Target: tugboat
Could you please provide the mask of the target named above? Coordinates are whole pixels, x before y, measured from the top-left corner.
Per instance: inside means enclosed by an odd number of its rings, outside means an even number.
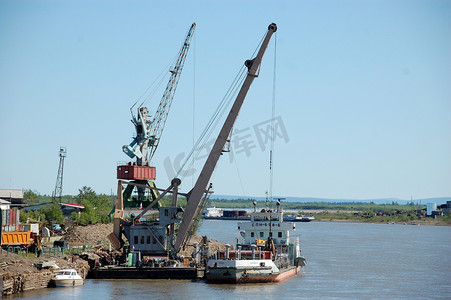
[[[213,258],[208,261],[206,269],[206,278],[209,282],[232,283],[256,283],[279,282],[289,278],[299,273],[301,267],[306,265],[306,260],[301,254],[299,242],[299,236],[293,237],[289,237],[290,230],[295,230],[295,223],[291,222],[283,222],[283,213],[278,199],[276,211],[267,208],[257,212],[256,207],[256,203],[254,200],[254,211],[251,215],[251,220],[244,222],[238,222],[238,230],[240,230],[240,237],[241,241],[236,245],[236,250],[230,250],[230,245],[226,245],[226,251],[217,253]]]

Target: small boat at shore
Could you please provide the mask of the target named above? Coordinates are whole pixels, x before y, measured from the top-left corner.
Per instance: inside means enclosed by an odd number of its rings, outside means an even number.
[[[78,286],[83,285],[83,278],[79,275],[78,275],[76,270],[72,269],[66,269],[58,271],[57,275],[52,279],[56,287],[67,287]]]
[[[283,213],[278,202],[278,207],[276,211],[269,209],[263,209],[258,212],[251,213],[251,220],[246,222],[238,222],[238,230],[240,230],[241,242],[237,244],[236,250],[230,250],[230,245],[226,245],[226,250],[218,253],[208,260],[206,271],[206,278],[208,282],[231,283],[258,283],[279,282],[289,278],[299,273],[301,267],[306,265],[306,260],[301,254],[299,241],[299,237],[289,237],[290,230],[295,230],[295,224],[291,222],[283,222]]]

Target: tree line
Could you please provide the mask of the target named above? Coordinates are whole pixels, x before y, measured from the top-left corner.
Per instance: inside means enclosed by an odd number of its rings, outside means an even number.
[[[97,194],[91,187],[83,186],[79,191],[78,196],[72,196],[68,195],[62,196],[62,203],[72,203],[84,205],[85,208],[83,212],[78,213],[73,211],[69,218],[76,224],[84,225],[100,223],[106,223],[110,222],[109,214],[112,208],[112,200],[110,196],[103,194]],[[30,206],[36,205],[40,208],[26,212],[22,211],[20,215],[21,222],[27,222],[27,220],[46,222],[50,224],[56,223],[61,225],[66,221],[60,205],[52,202],[52,197],[45,195],[41,195],[36,191],[28,189],[24,191],[24,198],[26,203]]]

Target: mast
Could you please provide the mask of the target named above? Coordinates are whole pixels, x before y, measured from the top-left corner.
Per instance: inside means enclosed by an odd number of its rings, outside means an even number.
[[[54,191],[52,197],[52,203],[56,203],[61,204],[62,192],[63,176],[64,160],[67,154],[66,147],[60,147],[59,154],[60,159],[59,161],[59,165],[57,178]]]

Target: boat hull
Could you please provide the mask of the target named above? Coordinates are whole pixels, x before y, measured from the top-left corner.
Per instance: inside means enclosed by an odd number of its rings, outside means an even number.
[[[233,283],[237,284],[252,283],[274,283],[283,281],[290,278],[294,276],[300,272],[300,267],[291,266],[280,270],[279,272],[271,272],[271,270],[265,269],[253,269],[231,268],[217,268],[211,269],[210,267],[207,271],[206,277],[207,281],[211,282],[222,283]]]
[[[56,287],[70,287],[83,285],[83,279],[53,279],[53,281]]]

